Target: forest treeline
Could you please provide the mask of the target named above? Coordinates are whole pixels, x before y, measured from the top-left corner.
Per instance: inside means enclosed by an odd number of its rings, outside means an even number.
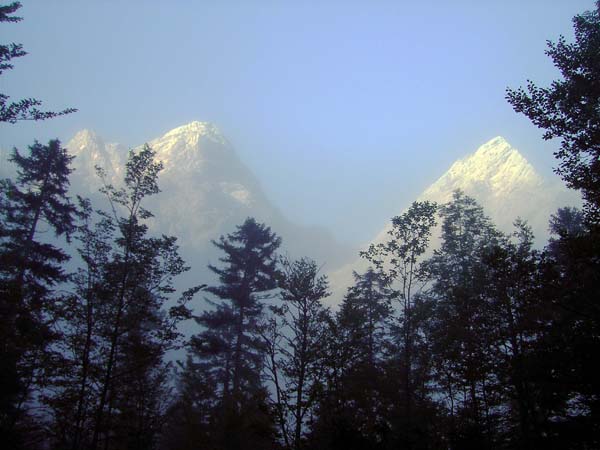
[[[562,208],[549,218],[550,239],[542,250],[535,249],[529,225],[516,217],[512,234],[500,232],[475,200],[457,190],[448,203],[415,202],[401,215],[393,218],[387,238],[360,253],[371,267],[356,275],[339,306],[326,307],[330,286],[319,261],[283,257],[285,244],[269,226],[250,218],[213,243],[222,254],[219,262],[209,267],[218,281],[208,286],[203,279],[182,293],[173,288],[177,276],[191,270],[180,256],[176,237],[150,234],[147,224],[153,213],[145,208],[147,199],[159,192],[158,179],[162,166],[149,146],[129,153],[121,186],[105,183],[101,191],[109,206],[104,210],[68,190],[72,158],[57,140],[31,145],[26,153],[14,149],[11,158],[18,175],[0,182],[0,430],[4,448],[61,450],[182,449],[240,450],[361,449],[591,449],[600,447],[600,378],[596,359],[600,352],[600,63],[600,6],[574,19],[576,41],[550,43],[548,53],[564,77],[549,88],[508,89],[507,101],[545,131],[544,139],[560,138],[558,172],[569,186],[582,192],[584,209]],[[72,111],[37,113],[38,101],[7,104],[8,96],[2,95],[0,122],[12,123],[23,118],[46,119]],[[13,68],[9,61],[24,54],[17,44],[0,47],[1,70]],[[0,22],[14,22],[18,3],[0,7]],[[183,322],[196,324],[191,338],[180,333]],[[429,248],[433,232],[440,235],[438,248]],[[193,298],[204,302],[201,311],[190,307]],[[184,361],[172,362],[174,354],[185,354]]]

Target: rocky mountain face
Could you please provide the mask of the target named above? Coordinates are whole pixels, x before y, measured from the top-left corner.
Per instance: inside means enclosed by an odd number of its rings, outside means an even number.
[[[442,204],[450,200],[454,191],[459,189],[476,200],[484,207],[484,211],[502,232],[512,233],[514,221],[518,218],[525,219],[531,227],[536,238],[536,245],[541,248],[548,239],[548,219],[559,207],[580,205],[581,201],[578,194],[565,188],[562,182],[557,178],[549,180],[543,179],[520,153],[502,137],[496,137],[480,147],[473,153],[455,162],[450,169],[421,194],[417,200],[421,201],[428,200]],[[363,272],[368,266],[364,260],[356,258],[356,260],[330,275],[335,295],[338,299],[342,297],[345,290],[352,282],[352,270]],[[386,240],[392,223],[388,223],[371,242],[378,243]],[[432,233],[431,249],[435,248],[439,243],[440,230],[439,226]],[[401,209],[389,215],[390,217],[403,213]]]
[[[295,225],[288,221],[269,201],[262,190],[258,181],[250,171],[239,159],[230,143],[223,137],[215,126],[208,123],[194,122],[172,130],[160,137],[147,143],[156,153],[156,159],[163,162],[164,167],[159,176],[159,185],[162,192],[149,200],[146,206],[155,216],[150,223],[152,231],[177,236],[184,256],[198,277],[208,276],[205,269],[209,262],[216,263],[221,254],[210,242],[221,235],[230,233],[249,216],[267,224],[283,239],[282,250],[294,257],[308,256],[321,263],[326,263],[329,270],[337,268],[356,254],[355,250],[337,243],[331,234],[322,229]],[[101,166],[106,173],[105,181],[118,186],[122,182],[124,167],[127,157],[127,150],[119,144],[107,144],[95,133],[85,130],[78,133],[66,146],[70,153],[76,156],[74,162],[73,191],[89,195],[101,206],[103,199],[95,194],[102,183],[96,173],[95,166]]]

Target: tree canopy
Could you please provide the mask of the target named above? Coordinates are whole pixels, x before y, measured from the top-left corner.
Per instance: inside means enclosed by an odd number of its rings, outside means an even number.
[[[561,140],[561,148],[554,153],[560,161],[556,171],[566,182],[568,186],[581,191],[586,202],[586,210],[588,218],[596,222],[600,221],[600,2],[596,2],[596,10],[582,13],[573,18],[575,42],[569,42],[561,35],[557,42],[548,41],[548,48],[546,52],[560,72],[562,78],[552,82],[549,87],[539,87],[530,80],[525,88],[507,89],[506,98],[516,111],[525,115],[537,126],[544,130],[543,139],[548,140],[557,138]]]

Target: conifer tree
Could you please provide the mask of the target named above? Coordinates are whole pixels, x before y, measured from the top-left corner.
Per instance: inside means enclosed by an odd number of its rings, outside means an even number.
[[[580,214],[570,209],[561,209],[551,222],[551,230],[560,232],[552,238],[541,263],[543,302],[545,313],[540,315],[544,330],[537,349],[538,377],[543,380],[540,395],[547,427],[543,432],[554,445],[592,447],[600,445],[599,405],[600,389],[594,358],[586,356],[597,354],[600,329],[599,299],[600,211],[600,76],[600,2],[596,1],[594,9],[575,16],[573,20],[574,40],[570,42],[562,36],[555,42],[548,41],[547,54],[562,76],[547,87],[539,87],[530,81],[525,89],[507,89],[506,98],[516,111],[528,117],[534,125],[544,130],[543,140],[560,139],[560,146],[554,154],[559,161],[557,172],[570,187],[581,191],[584,201],[585,223],[578,221]],[[568,354],[574,358],[563,358]]]
[[[219,403],[217,392],[218,386],[217,381],[203,363],[195,362],[193,356],[189,355],[184,363],[179,363],[181,369],[178,374],[177,387],[177,396],[170,406],[165,416],[165,424],[162,430],[159,448],[166,450],[195,450],[214,449],[217,444],[215,429],[215,412]]]
[[[0,330],[2,373],[3,378],[0,419],[0,427],[9,436],[22,417],[23,410],[34,387],[39,388],[43,381],[44,367],[50,368],[48,344],[57,337],[52,323],[56,318],[54,287],[68,279],[62,266],[69,258],[65,251],[40,238],[40,229],[49,227],[56,235],[69,237],[73,227],[75,209],[67,194],[69,184],[70,164],[72,159],[56,139],[45,145],[36,143],[29,148],[30,154],[25,156],[15,149],[10,160],[17,166],[17,181],[5,180],[0,181],[1,198],[0,203],[1,223],[0,228]]]
[[[192,338],[192,356],[201,362],[203,369],[217,382],[219,403],[214,412],[216,426],[214,430],[216,442],[224,449],[266,448],[273,443],[274,435],[272,416],[267,400],[268,394],[262,383],[262,372],[264,360],[264,350],[259,328],[265,300],[277,286],[278,262],[276,253],[281,241],[268,227],[249,217],[234,233],[221,237],[219,241],[213,241],[214,245],[226,254],[220,259],[224,266],[209,265],[210,269],[219,276],[220,284],[205,289],[217,298],[218,302],[210,302],[215,308],[202,314],[196,321],[206,329]]]
[[[563,448],[592,448],[600,445],[600,385],[597,368],[596,356],[600,350],[600,310],[598,302],[600,295],[600,238],[596,227],[579,210],[561,207],[551,219],[550,225],[552,236],[539,264],[541,288],[538,321],[540,325],[540,335],[536,343],[533,366],[541,427],[540,434],[545,437],[544,441]]]
[[[357,320],[352,326],[357,337],[360,341],[360,348],[357,356],[366,366],[374,368],[380,363],[384,353],[384,342],[387,337],[388,325],[387,321],[391,313],[391,304],[392,292],[388,286],[387,280],[370,267],[364,274],[354,273],[355,284],[349,288],[340,309],[340,315]]]
[[[328,333],[324,347],[326,354],[323,392],[316,413],[317,417],[310,438],[316,448],[375,448],[376,444],[385,441],[388,429],[386,411],[388,405],[384,395],[383,376],[389,330],[390,304],[391,292],[387,287],[387,281],[376,271],[369,269],[363,274],[354,273],[355,284],[349,289],[335,317],[328,322]]]
[[[59,351],[65,356],[62,367],[53,380],[53,395],[48,395],[46,401],[54,417],[52,426],[51,439],[59,447],[66,447],[76,450],[90,443],[93,429],[93,412],[97,399],[97,390],[93,387],[99,383],[99,374],[101,370],[101,338],[99,334],[99,324],[102,319],[101,310],[101,287],[103,283],[103,273],[109,262],[111,249],[111,239],[115,229],[108,215],[94,222],[94,213],[90,201],[79,197],[79,224],[74,236],[79,245],[78,252],[83,265],[71,276],[75,292],[64,299],[62,310],[62,339],[57,343]]]

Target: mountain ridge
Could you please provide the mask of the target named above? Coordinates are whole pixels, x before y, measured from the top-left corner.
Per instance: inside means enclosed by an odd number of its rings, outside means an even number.
[[[440,204],[450,201],[455,190],[459,189],[476,200],[500,231],[511,234],[514,221],[518,218],[525,219],[534,232],[536,247],[543,247],[548,237],[548,222],[551,216],[559,207],[581,205],[581,200],[577,193],[568,189],[557,179],[544,179],[518,150],[510,145],[505,138],[498,136],[483,144],[471,153],[453,163],[448,170],[436,180],[417,197],[417,201],[433,201]],[[339,301],[347,288],[353,282],[352,271],[365,271],[369,265],[366,261],[356,257],[355,260],[331,274],[335,301]],[[368,244],[364,245],[364,250],[372,243],[376,244],[388,240],[388,232],[392,228],[389,220]],[[430,250],[440,243],[440,225],[433,231]],[[407,209],[408,205],[389,217],[400,214]]]
[[[438,196],[440,191],[447,191],[449,187],[453,189],[471,190],[478,184],[483,184],[497,195],[506,195],[517,187],[527,186],[531,188],[541,185],[544,181],[531,165],[516,148],[512,147],[503,137],[497,136],[479,147],[475,152],[456,161],[442,176],[426,189],[420,197],[424,199]]]

